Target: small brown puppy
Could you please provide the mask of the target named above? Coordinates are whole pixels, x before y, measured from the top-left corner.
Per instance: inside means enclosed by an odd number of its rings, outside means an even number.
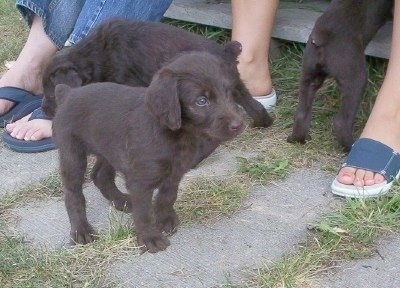
[[[54,100],[54,89],[57,84],[66,84],[75,87],[97,82],[113,82],[127,85],[144,87],[149,85],[154,73],[181,53],[191,51],[206,51],[224,60],[234,76],[235,86],[233,92],[234,101],[241,106],[254,121],[254,126],[261,127],[269,127],[273,121],[263,106],[251,96],[241,79],[237,67],[237,58],[227,57],[226,50],[237,50],[238,55],[241,50],[241,43],[234,41],[230,42],[225,45],[221,45],[210,39],[164,23],[124,20],[115,19],[101,24],[84,39],[75,45],[59,52],[49,62],[43,75],[44,96],[42,107],[47,116],[53,117],[56,109],[56,104]]]
[[[232,95],[235,88],[235,79],[224,61],[220,58],[205,52],[190,52],[181,55],[156,73],[148,88],[134,87],[113,83],[97,83],[75,88],[62,84],[57,85],[55,92],[58,108],[53,122],[54,139],[59,149],[60,165],[65,197],[65,203],[71,226],[71,236],[74,242],[84,244],[93,240],[94,230],[88,222],[85,209],[85,200],[82,190],[88,154],[93,154],[98,158],[92,173],[92,179],[103,195],[120,210],[127,208],[132,213],[139,243],[146,250],[153,252],[164,250],[169,245],[169,241],[162,232],[172,233],[176,230],[178,219],[173,207],[177,194],[178,186],[183,175],[198,162],[198,154],[203,145],[212,145],[204,149],[213,149],[221,143],[237,136],[243,129],[243,117]],[[121,172],[125,179],[129,196],[120,192],[114,183],[116,171]],[[158,192],[152,205],[153,191],[158,188]]]
[[[390,15],[393,0],[333,0],[325,11],[317,20],[306,45],[303,58],[299,100],[295,114],[292,134],[288,138],[288,142],[296,142],[305,143],[309,137],[308,133],[311,124],[312,104],[316,92],[322,85],[327,76],[333,77],[337,82],[340,89],[342,102],[339,111],[335,117],[333,127],[336,138],[345,151],[349,150],[353,142],[353,126],[355,118],[367,81],[367,69],[364,51],[367,45],[379,29],[386,21]]]

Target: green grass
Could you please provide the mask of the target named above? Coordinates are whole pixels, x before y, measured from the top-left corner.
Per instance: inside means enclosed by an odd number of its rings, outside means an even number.
[[[251,282],[250,287],[312,287],[315,280],[324,272],[336,267],[340,261],[359,259],[371,256],[376,249],[375,244],[378,238],[400,230],[400,187],[396,186],[391,196],[362,200],[347,199],[342,208],[337,211],[328,214],[311,229],[309,237],[299,248],[296,252],[287,255],[277,262],[258,269],[256,275]]]
[[[249,159],[242,157],[238,157],[239,168],[239,172],[249,176],[253,182],[259,182],[263,184],[268,182],[268,180],[277,179],[284,179],[288,173],[289,168],[290,164],[288,159],[282,158],[276,159],[268,157],[260,157]]]
[[[15,8],[15,1],[9,0],[0,0],[0,56],[0,74],[6,70],[4,65],[5,61],[15,60],[23,46],[27,35],[27,29],[24,21],[20,19],[20,15],[17,12]]]
[[[217,220],[221,218],[221,216],[228,216],[233,214],[242,206],[244,201],[249,196],[249,182],[238,175],[233,175],[229,176],[225,176],[224,179],[204,177],[193,179],[179,191],[179,195],[175,207],[180,218],[183,224],[191,224],[208,222]]]
[[[8,235],[7,231],[0,233],[0,277],[0,287],[25,287],[116,287],[117,283],[104,277],[109,264],[124,256],[134,257],[139,255],[139,250],[132,232],[127,227],[120,223],[116,224],[110,223],[112,228],[108,231],[103,231],[98,240],[85,246],[79,245],[69,249],[64,249],[54,250],[27,246],[24,239],[18,236],[12,236]]]
[[[219,43],[223,44],[225,43],[230,39],[231,31],[227,29],[221,29],[216,27],[204,25],[200,25],[195,23],[188,22],[172,19],[166,18],[163,22],[171,25],[176,26],[194,33],[205,36],[206,37],[214,40]]]

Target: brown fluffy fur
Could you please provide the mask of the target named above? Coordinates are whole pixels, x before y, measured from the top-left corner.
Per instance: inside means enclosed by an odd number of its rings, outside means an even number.
[[[294,117],[293,133],[288,137],[288,141],[304,143],[309,137],[308,133],[311,123],[311,113],[312,103],[317,91],[322,85],[327,76],[333,77],[337,82],[340,89],[342,102],[339,111],[335,117],[333,126],[335,135],[344,150],[348,151],[353,143],[353,126],[355,118],[367,81],[367,70],[364,52],[367,45],[379,29],[389,17],[392,5],[392,0],[333,0],[325,11],[318,19],[308,40],[304,54],[301,74],[299,102]]]
[[[97,83],[75,88],[63,84],[57,85],[55,90],[56,100],[59,105],[53,124],[54,139],[59,151],[61,172],[65,196],[65,202],[71,225],[71,236],[74,242],[84,244],[93,240],[94,231],[86,218],[85,201],[82,189],[88,154],[94,154],[97,160],[92,173],[92,179],[103,195],[120,210],[126,209],[132,213],[139,243],[146,250],[153,252],[164,250],[170,243],[162,232],[173,233],[178,225],[178,218],[173,208],[177,195],[178,186],[183,175],[199,162],[204,149],[209,152],[215,149],[220,143],[232,139],[243,130],[243,116],[233,97],[236,79],[230,72],[230,67],[220,58],[205,52],[189,52],[181,55],[156,73],[148,88],[132,87],[114,83]],[[120,192],[114,183],[116,171],[123,173],[129,195]],[[153,191],[158,188],[158,192],[152,206]]]
[[[254,126],[261,127],[269,127],[273,121],[263,106],[252,97],[241,80],[236,66],[237,62],[236,57],[232,57],[226,52],[230,50],[236,55],[241,46],[239,42],[231,42],[224,46],[204,37],[173,26],[161,23],[124,20],[113,20],[102,24],[93,31],[84,39],[77,44],[58,53],[49,63],[43,77],[44,93],[43,110],[48,116],[53,117],[55,112],[56,106],[54,99],[54,90],[56,85],[62,83],[74,87],[96,82],[112,82],[124,84],[131,86],[148,86],[155,72],[182,52],[193,51],[207,51],[223,59],[227,64],[235,80],[233,95],[235,100],[248,114],[254,121]]]

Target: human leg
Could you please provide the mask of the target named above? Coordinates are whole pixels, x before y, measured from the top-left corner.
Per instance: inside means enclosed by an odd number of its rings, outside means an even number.
[[[272,92],[272,83],[269,68],[269,62],[268,55],[273,26],[277,9],[279,2],[278,0],[265,1],[255,0],[232,0],[232,40],[239,41],[242,45],[242,52],[239,58],[238,68],[242,79],[253,96],[263,96]]]
[[[47,60],[59,49],[62,47],[72,30],[80,9],[83,3],[83,0],[65,4],[64,1],[44,0],[18,0],[15,4],[30,27],[30,31],[26,42],[18,57],[13,65],[0,79],[0,87],[10,86],[24,89],[33,94],[38,94],[42,92],[42,84],[41,82],[42,72]],[[14,103],[8,100],[0,99],[0,116],[8,111],[13,107]]]
[[[87,35],[91,29],[105,20],[113,18],[140,19],[143,20],[156,21],[160,20],[162,16],[169,6],[172,0],[140,1],[123,0],[118,1],[110,0],[98,0],[94,1],[86,1],[80,12],[71,36],[68,41],[72,43],[75,43]],[[52,131],[51,127],[52,123],[51,120],[31,118],[31,114],[6,126],[6,130],[12,138],[25,141],[38,141],[52,136]],[[19,146],[24,145],[20,143]]]
[[[134,0],[136,1],[122,0],[118,1],[112,0],[101,0],[97,1],[87,1],[83,7],[75,26],[68,40],[68,43],[75,44],[80,40],[85,37],[92,28],[103,22],[113,18],[130,19],[152,21],[160,21],[162,18],[165,12],[171,4],[172,0],[160,0],[146,1]]]
[[[398,75],[400,75],[400,0],[396,0],[395,3],[393,28],[391,49],[389,63],[383,83],[378,93],[375,103],[368,120],[361,134],[360,138],[366,138],[375,140],[386,145],[395,151],[400,151],[400,85],[398,81]],[[376,184],[383,183],[385,179],[382,174],[376,173],[361,168],[343,167],[339,172],[335,180],[342,184],[359,187],[364,186],[371,186]]]
[[[41,20],[37,15],[33,20],[31,29],[27,40],[24,47],[13,66],[6,72],[0,80],[0,87],[8,86],[22,88],[35,94],[42,93],[42,88],[41,77],[44,66],[46,62],[57,50],[57,48],[52,41],[48,38],[44,32]],[[13,103],[7,100],[0,99],[0,115],[6,112],[13,106]]]

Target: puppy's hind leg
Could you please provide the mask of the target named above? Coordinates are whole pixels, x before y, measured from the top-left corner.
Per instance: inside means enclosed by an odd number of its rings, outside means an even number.
[[[96,187],[100,190],[102,194],[117,210],[127,212],[131,212],[132,206],[128,195],[123,193],[116,187],[115,182],[116,172],[114,168],[109,164],[107,160],[100,156],[96,156],[98,157],[91,173],[91,177]]]
[[[339,85],[341,96],[341,104],[339,110],[334,119],[333,125],[335,134],[338,141],[346,152],[350,150],[354,141],[353,136],[353,128],[356,114],[358,110],[365,88],[367,81],[367,66],[364,54],[361,52],[357,54],[353,52],[351,59],[350,58],[345,61],[344,67],[347,67],[337,75],[336,79]],[[359,51],[364,51],[360,49]]]
[[[300,83],[299,102],[296,109],[294,116],[294,121],[293,126],[292,133],[287,139],[288,142],[298,142],[303,144],[310,138],[309,134],[309,130],[311,125],[312,109],[312,105],[315,95],[317,91],[322,85],[326,77],[326,75],[321,69],[317,67],[317,64],[312,62],[316,61],[313,56],[308,56],[305,54],[304,58],[301,78]]]
[[[59,147],[60,163],[61,173],[64,189],[65,204],[69,217],[71,228],[70,235],[73,243],[84,244],[94,241],[94,230],[88,222],[86,212],[86,202],[82,191],[82,187],[84,180],[84,176],[87,164],[86,154],[83,148],[72,140],[67,143],[64,141]]]

